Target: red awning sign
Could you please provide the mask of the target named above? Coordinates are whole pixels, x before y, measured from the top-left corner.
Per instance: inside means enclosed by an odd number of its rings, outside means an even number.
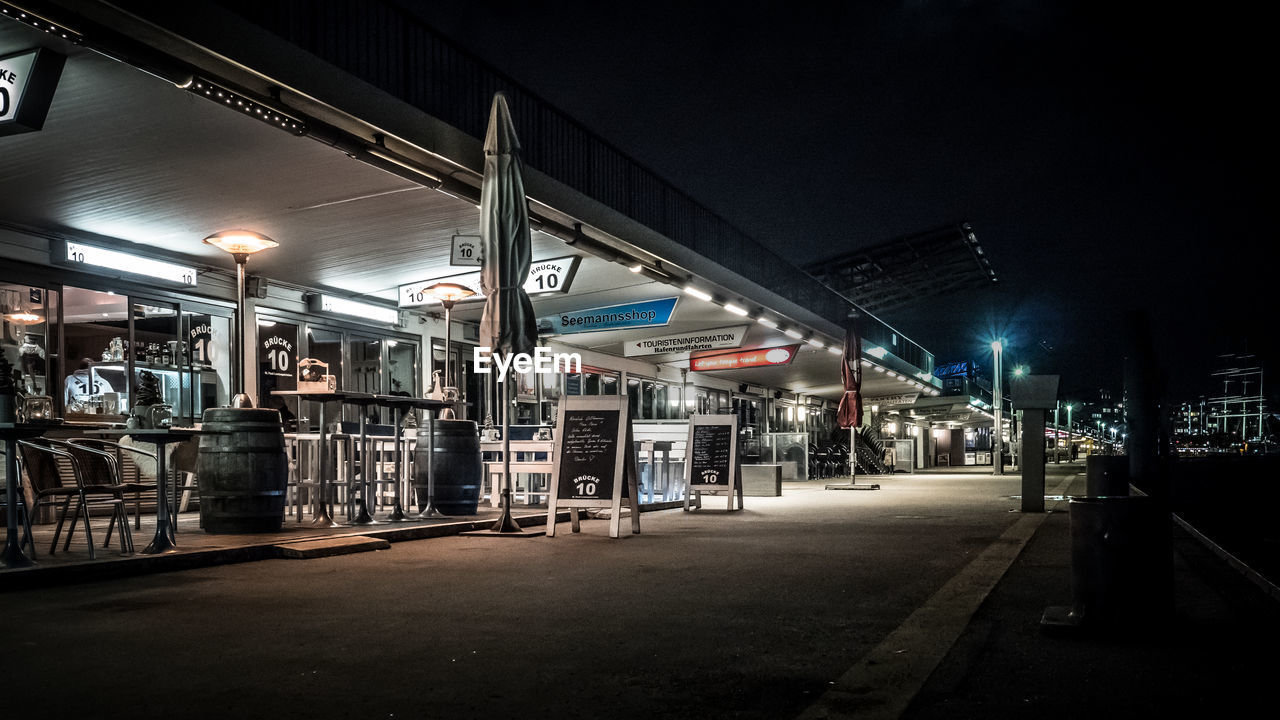
[[[794,359],[800,347],[799,343],[785,346],[695,357],[690,360],[690,371],[709,371],[739,369],[789,364]]]

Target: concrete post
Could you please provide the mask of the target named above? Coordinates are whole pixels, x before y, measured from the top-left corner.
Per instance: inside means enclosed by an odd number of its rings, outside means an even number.
[[[1021,476],[1021,491],[1022,495],[1021,508],[1022,512],[1044,512],[1045,476],[1045,409],[1022,409]]]

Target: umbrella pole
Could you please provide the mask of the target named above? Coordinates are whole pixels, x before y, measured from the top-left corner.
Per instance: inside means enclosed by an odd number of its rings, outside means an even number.
[[[501,504],[502,508],[501,516],[491,529],[492,532],[503,533],[518,533],[523,532],[520,526],[515,523],[511,515],[512,487],[510,468],[510,411],[511,405],[510,378],[502,382],[503,396],[502,414],[503,422],[502,438],[503,442],[503,483]]]
[[[850,426],[850,474],[851,482],[856,481],[856,436],[857,426]]]

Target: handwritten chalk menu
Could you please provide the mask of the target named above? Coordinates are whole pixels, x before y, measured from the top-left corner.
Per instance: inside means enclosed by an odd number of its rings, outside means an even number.
[[[556,442],[553,452],[553,470],[548,512],[547,537],[554,537],[557,510],[569,508],[573,532],[580,532],[578,508],[610,508],[610,537],[620,537],[622,503],[625,497],[631,509],[632,533],[639,533],[638,470],[627,396],[566,396],[561,401],[557,415]]]
[[[703,492],[715,494],[726,493],[728,497],[728,510],[733,510],[734,497],[737,497],[739,510],[743,508],[742,498],[743,494],[737,444],[737,415],[691,415],[689,422],[689,429],[686,450],[685,476],[686,486],[684,509],[689,510],[692,502],[700,509]]]
[[[566,412],[563,424],[558,425],[561,438],[559,445],[562,454],[557,477],[559,499],[609,499],[612,495],[617,454],[619,415],[618,411],[574,410]]]
[[[691,457],[692,484],[699,484],[728,486],[730,482],[734,439],[734,427],[726,424],[706,425],[698,424],[693,426],[693,437]]]

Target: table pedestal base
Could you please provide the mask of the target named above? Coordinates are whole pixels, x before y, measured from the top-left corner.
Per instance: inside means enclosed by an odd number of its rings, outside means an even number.
[[[420,519],[442,519],[448,517],[436,508],[431,500],[428,500],[427,506],[416,516]]]
[[[159,531],[147,547],[140,551],[140,554],[166,554],[180,551],[178,547],[166,530]]]
[[[405,513],[398,500],[395,503],[391,512],[382,522],[394,523],[401,522],[408,522],[410,519]]]
[[[373,525],[382,523],[374,519],[369,513],[363,498],[359,498],[354,501],[357,508],[356,516],[351,522],[352,525]]]
[[[36,565],[36,561],[27,556],[22,550],[20,544],[16,546],[7,545],[0,557],[0,567],[9,568],[15,568],[28,567]]]

